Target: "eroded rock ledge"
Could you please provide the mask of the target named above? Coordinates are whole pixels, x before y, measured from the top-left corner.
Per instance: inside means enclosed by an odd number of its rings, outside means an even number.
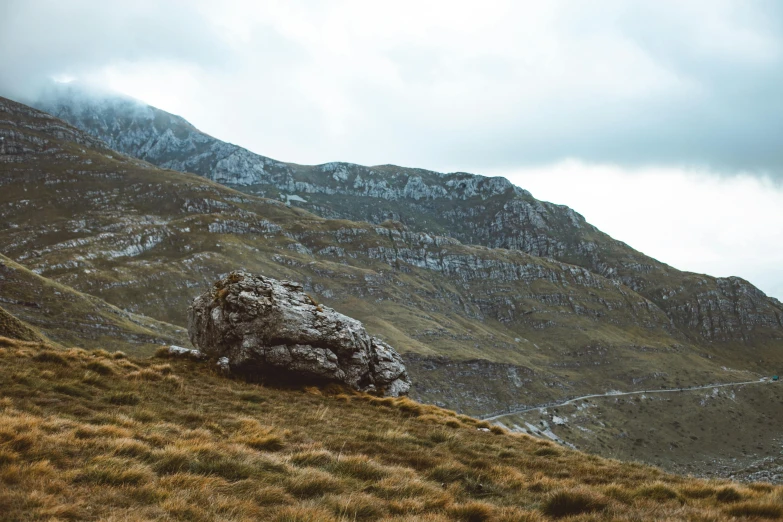
[[[229,372],[249,376],[297,382],[339,382],[358,390],[373,391],[389,396],[406,395],[411,385],[404,363],[395,350],[381,340],[369,335],[360,322],[316,302],[298,283],[278,280],[235,270],[225,278],[217,281],[211,290],[195,298],[188,310],[188,331],[192,343],[208,357],[218,359],[227,358]]]

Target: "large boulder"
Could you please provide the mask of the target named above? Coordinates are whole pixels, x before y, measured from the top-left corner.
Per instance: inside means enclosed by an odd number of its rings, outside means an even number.
[[[399,354],[384,342],[368,334],[360,321],[348,317],[318,303],[297,283],[277,280],[236,270],[214,284],[214,288],[196,298],[188,310],[188,329],[191,342],[208,357],[220,360],[233,373],[285,381],[308,382],[339,382],[358,390],[373,391],[389,396],[406,395],[411,385],[405,366]]]

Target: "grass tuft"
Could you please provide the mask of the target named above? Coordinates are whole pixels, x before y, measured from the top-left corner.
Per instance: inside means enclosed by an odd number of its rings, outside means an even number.
[[[598,512],[603,510],[608,506],[608,501],[598,494],[586,489],[572,489],[555,491],[546,498],[541,507],[542,512],[546,515],[555,518],[561,518],[588,513]]]
[[[306,468],[289,478],[286,482],[286,488],[289,493],[299,498],[311,498],[325,495],[329,493],[336,493],[341,492],[344,486],[334,477],[330,474],[314,468]]]
[[[282,450],[285,445],[283,438],[275,433],[270,433],[268,434],[261,434],[250,436],[244,439],[244,443],[250,447],[257,450],[262,451],[274,452]]]
[[[330,506],[335,517],[340,520],[351,520],[362,521],[377,520],[385,515],[386,511],[376,498],[368,494],[355,492],[345,495],[326,497],[325,503]]]
[[[725,512],[730,515],[736,517],[741,517],[766,519],[777,520],[783,519],[783,503],[771,501],[757,502],[751,502],[749,501],[735,504],[727,508]]]
[[[140,485],[154,480],[154,475],[148,467],[133,461],[118,458],[106,457],[99,457],[94,459],[83,471],[76,476],[75,482],[87,482],[99,485],[121,486],[128,485]]]
[[[737,488],[730,486],[725,487],[721,488],[716,492],[715,496],[718,501],[725,503],[730,503],[737,502],[744,499],[745,497]]]
[[[377,463],[370,459],[365,455],[352,455],[350,456],[342,456],[337,460],[327,467],[329,470],[336,474],[355,478],[364,481],[376,481],[388,476],[388,471],[384,469]]]
[[[141,401],[141,397],[137,393],[133,392],[116,392],[107,396],[106,400],[110,403],[116,405],[138,405]]]
[[[87,370],[80,381],[84,383],[91,385],[98,385],[102,383],[102,376],[94,372]]]
[[[291,460],[295,465],[302,466],[323,467],[333,462],[336,458],[331,452],[324,450],[308,450],[295,453],[291,456]]]
[[[651,499],[659,502],[663,502],[679,498],[679,494],[671,487],[665,484],[659,482],[643,486],[636,491],[636,496],[640,498]]]
[[[114,368],[108,363],[101,360],[97,360],[91,362],[86,365],[86,369],[91,371],[99,375],[106,376],[111,375],[115,373]]]
[[[287,507],[278,512],[276,516],[273,518],[274,522],[325,522],[335,520],[331,512],[324,508],[305,506],[294,506]]]
[[[492,519],[496,511],[494,506],[483,502],[471,502],[463,504],[457,504],[448,508],[448,514],[453,518],[460,521],[469,522],[484,522]]]
[[[266,402],[267,402],[267,398],[261,394],[257,392],[244,392],[237,395],[240,400],[256,404],[260,404]]]
[[[696,483],[694,484],[687,484],[680,487],[679,490],[684,497],[694,499],[703,499],[711,497],[716,494],[716,488],[707,484]]]
[[[35,355],[32,359],[36,362],[41,363],[58,364],[56,365],[66,366],[70,363],[59,353],[52,350],[44,350]]]
[[[535,456],[544,457],[556,457],[561,455],[561,452],[556,448],[552,446],[546,446],[537,449],[533,452]]]

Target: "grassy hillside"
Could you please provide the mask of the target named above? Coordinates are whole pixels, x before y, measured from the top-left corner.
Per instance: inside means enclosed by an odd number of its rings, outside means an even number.
[[[80,292],[34,273],[18,263],[0,254],[0,301],[6,309],[0,309],[0,331],[4,336],[25,340],[39,340],[42,332],[51,340],[66,346],[78,345],[93,348],[108,346],[132,352],[151,354],[160,344],[186,342],[186,333],[183,329],[142,316],[124,311],[97,298]]]
[[[0,307],[0,337],[5,337],[25,341],[43,341],[44,337],[32,327],[23,321],[21,321]]]
[[[679,473],[692,473],[702,476],[721,476],[746,481],[761,480],[783,483],[783,435],[779,427],[780,413],[783,409],[783,384],[768,380],[750,384],[663,393],[643,393],[626,396],[609,396],[576,401],[570,404],[499,418],[499,422],[514,430],[549,429],[553,434],[583,451],[614,458],[648,462]]]
[[[783,488],[761,483],[744,485],[667,475],[658,469],[585,455],[524,435],[516,435],[474,419],[405,399],[382,399],[338,389],[276,389],[225,379],[205,363],[149,358],[132,358],[104,351],[56,350],[44,344],[0,339],[0,512],[5,520],[267,520],[290,521],[352,520],[509,521],[556,519],[572,515],[569,520],[754,520],[783,518]]]

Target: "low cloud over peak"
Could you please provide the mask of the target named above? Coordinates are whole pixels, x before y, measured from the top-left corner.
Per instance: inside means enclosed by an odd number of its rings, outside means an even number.
[[[372,164],[389,162],[438,168],[459,164],[488,168],[508,168],[550,163],[569,158],[624,165],[699,165],[715,171],[750,171],[778,177],[783,169],[783,98],[777,93],[783,81],[783,4],[771,1],[600,1],[582,5],[569,2],[400,2],[390,5],[360,2],[228,2],[219,8],[206,2],[161,3],[142,0],[135,3],[11,1],[0,7],[0,94],[29,98],[44,79],[63,74],[118,89],[190,119],[205,130],[268,155],[310,163],[341,159]],[[226,114],[253,115],[241,119]]]

